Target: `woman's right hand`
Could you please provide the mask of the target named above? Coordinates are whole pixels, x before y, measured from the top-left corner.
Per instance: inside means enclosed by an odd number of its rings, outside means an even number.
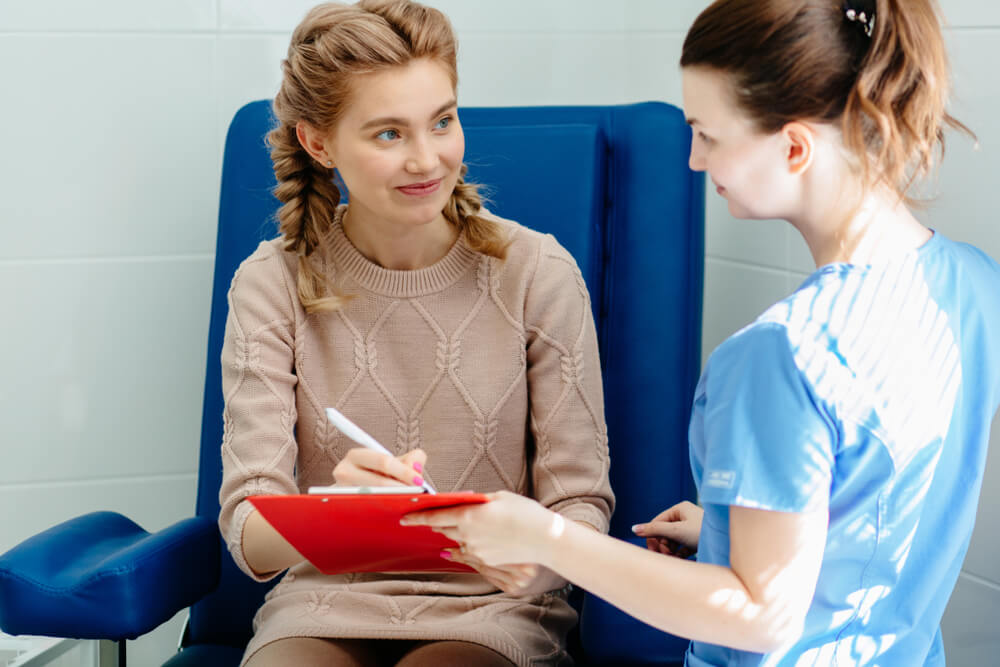
[[[697,552],[703,514],[703,509],[687,500],[666,510],[647,523],[633,526],[633,532],[638,536],[646,538],[647,548],[653,551],[686,559]]]
[[[336,466],[333,471],[335,485],[352,486],[419,486],[423,484],[423,472],[427,457],[426,453],[421,449],[414,449],[398,457],[391,456],[362,447],[350,449],[347,454]]]

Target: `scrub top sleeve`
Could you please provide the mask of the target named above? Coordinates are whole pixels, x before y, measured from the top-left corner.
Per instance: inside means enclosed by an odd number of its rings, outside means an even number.
[[[809,387],[798,367],[785,327],[775,323],[757,323],[733,336],[713,354],[706,372],[704,433],[705,455],[700,495],[701,502],[787,512],[803,512],[825,507],[829,497],[837,432],[832,421]]]

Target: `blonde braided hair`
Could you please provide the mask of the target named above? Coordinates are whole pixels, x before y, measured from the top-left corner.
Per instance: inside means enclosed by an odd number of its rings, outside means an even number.
[[[267,135],[277,183],[274,194],[283,203],[277,214],[285,249],[298,255],[298,296],[308,313],[338,310],[350,298],[335,291],[325,269],[326,243],[341,193],[334,181],[332,168],[319,164],[303,149],[296,135],[296,125],[303,121],[322,131],[330,131],[337,123],[349,98],[354,76],[402,66],[418,58],[429,58],[445,67],[453,86],[457,86],[456,42],[449,20],[439,11],[408,0],[363,0],[354,6],[327,2],[312,9],[294,31],[286,58],[282,63],[283,81],[274,101],[274,114],[279,124]],[[458,181],[442,215],[463,234],[467,245],[474,250],[503,260],[508,243],[499,224],[482,214],[482,201],[476,185],[463,180],[468,168],[463,164]]]

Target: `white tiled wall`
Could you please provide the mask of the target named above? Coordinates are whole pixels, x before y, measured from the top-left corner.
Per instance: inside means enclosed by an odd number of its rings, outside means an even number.
[[[0,142],[5,156],[0,161],[0,309],[3,319],[0,396],[0,552],[53,523],[96,509],[120,510],[148,529],[157,530],[192,513],[221,150],[226,127],[235,110],[248,101],[274,95],[289,34],[314,0],[0,0]],[[680,79],[675,65],[685,30],[708,0],[432,0],[452,18],[460,39],[460,101],[464,105],[621,103],[651,99],[680,103]],[[1000,44],[1000,6],[988,0],[942,0],[953,27],[949,32],[958,96],[954,110],[980,134],[980,150],[954,140],[941,176],[942,197],[925,214],[931,224],[1000,258],[1000,231],[991,204],[1000,167],[1000,96],[990,65]],[[799,282],[812,268],[803,244],[784,223],[735,221],[712,193],[708,205],[704,346],[706,352]],[[983,664],[1000,651],[989,612],[1000,605],[1000,568],[996,563],[1000,463],[990,462],[978,530],[944,624],[951,665]],[[129,647],[131,665],[158,665],[176,645],[180,616]]]

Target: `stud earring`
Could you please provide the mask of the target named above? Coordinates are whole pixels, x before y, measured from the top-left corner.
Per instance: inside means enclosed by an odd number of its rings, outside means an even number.
[[[326,166],[329,168],[333,168],[333,164],[332,160],[327,160],[326,162]]]

